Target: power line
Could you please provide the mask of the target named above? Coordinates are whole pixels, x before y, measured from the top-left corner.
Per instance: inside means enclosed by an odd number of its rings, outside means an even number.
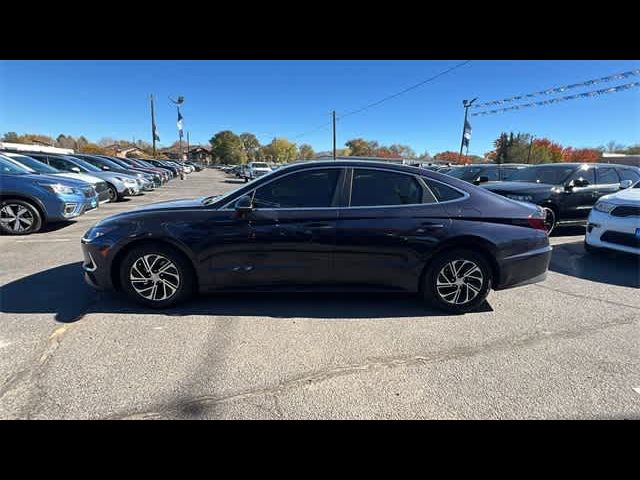
[[[442,76],[471,62],[471,60],[466,60],[451,67],[425,80],[404,89],[394,94],[387,96],[382,99],[357,109],[338,116],[338,119],[340,119],[356,114],[373,107],[393,98],[395,98],[407,92],[417,88],[425,84],[433,81]]]

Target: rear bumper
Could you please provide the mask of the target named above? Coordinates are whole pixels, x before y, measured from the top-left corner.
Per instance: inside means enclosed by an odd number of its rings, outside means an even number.
[[[590,215],[584,242],[593,247],[604,248],[632,254],[640,255],[640,247],[636,246],[636,241],[627,242],[611,241],[607,241],[609,237],[604,234],[608,232],[613,232],[619,236],[631,239],[635,239],[636,228],[640,228],[640,222],[638,217],[615,217],[592,209]],[[618,240],[614,237],[613,240]]]
[[[552,246],[546,246],[534,250],[504,258],[498,261],[499,273],[499,283],[492,287],[496,290],[500,290],[517,287],[539,282],[545,280],[552,253]]]

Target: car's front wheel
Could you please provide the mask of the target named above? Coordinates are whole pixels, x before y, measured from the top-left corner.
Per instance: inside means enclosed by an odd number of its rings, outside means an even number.
[[[21,235],[30,234],[39,231],[42,225],[42,218],[38,210],[31,203],[21,200],[9,200],[0,201],[0,231],[7,234],[14,235]]]
[[[120,273],[120,283],[125,293],[134,301],[153,308],[166,308],[185,300],[192,295],[195,288],[195,281],[193,272],[190,262],[181,254],[169,246],[159,245],[145,245],[135,248],[128,252],[121,264]]]
[[[488,263],[483,256],[473,251],[464,249],[455,249],[442,254],[433,261],[424,275],[422,293],[426,301],[437,308],[452,313],[465,313],[477,309],[485,300],[491,288],[492,282],[492,271]]]

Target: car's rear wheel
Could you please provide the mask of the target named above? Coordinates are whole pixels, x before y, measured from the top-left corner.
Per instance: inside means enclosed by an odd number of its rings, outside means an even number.
[[[181,254],[169,246],[159,245],[145,245],[135,248],[128,252],[121,264],[120,271],[120,283],[125,293],[134,301],[153,308],[164,308],[172,306],[185,300],[192,295],[195,288],[195,281],[192,268],[188,260]]]
[[[30,234],[39,231],[42,225],[42,218],[37,208],[27,201],[10,199],[0,202],[0,231],[7,234],[14,235],[21,235]]]
[[[441,254],[432,263],[424,274],[422,293],[426,301],[437,308],[452,313],[465,313],[477,309],[485,300],[491,288],[492,282],[492,271],[490,266],[483,256],[473,251],[464,249],[455,249]]]
[[[545,216],[544,223],[545,229],[549,235],[553,231],[557,224],[557,215],[554,209],[550,207],[542,207]]]

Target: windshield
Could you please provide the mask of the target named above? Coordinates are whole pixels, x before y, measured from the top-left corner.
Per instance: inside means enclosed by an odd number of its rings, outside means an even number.
[[[6,174],[17,175],[22,175],[34,173],[24,167],[18,166],[18,165],[0,156],[0,173]]]
[[[96,172],[101,172],[101,169],[98,168],[86,161],[76,157],[69,156],[65,156],[65,158],[71,161],[80,167],[81,167],[89,171]]]
[[[269,168],[268,163],[256,162],[252,164],[253,168]]]
[[[576,168],[575,166],[554,166],[548,165],[546,166],[534,166],[521,169],[512,174],[508,181],[521,182],[541,183],[555,185],[562,184]]]
[[[465,181],[472,181],[476,179],[478,175],[485,167],[477,166],[473,166],[471,167],[461,167],[453,169],[453,171],[449,172],[448,171],[448,175]]]
[[[120,164],[113,160],[102,157],[100,159],[104,165],[114,169],[121,169],[123,168]]]
[[[232,196],[241,189],[251,185],[257,182],[262,182],[269,177],[275,173],[273,170],[261,176],[253,179],[248,182],[243,184],[239,187],[232,190],[222,195],[212,196],[205,197],[202,201],[203,206],[210,205],[210,204]]]
[[[7,155],[12,159],[20,164],[36,172],[46,174],[53,174],[60,173],[59,170],[52,167],[33,158],[27,156],[21,155]]]

